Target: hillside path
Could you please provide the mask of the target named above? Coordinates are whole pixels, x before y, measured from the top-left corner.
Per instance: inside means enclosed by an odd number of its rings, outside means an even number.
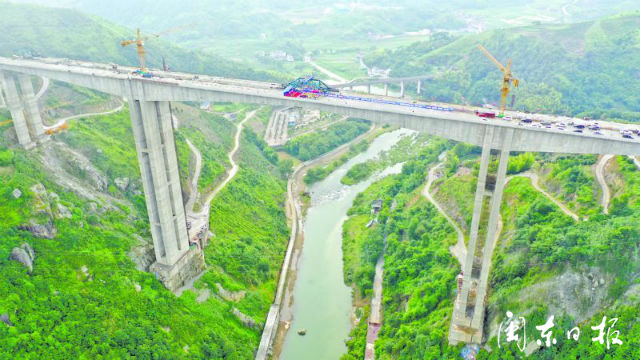
[[[628,156],[631,158],[638,169],[639,171],[640,169],[640,161],[637,156]]]
[[[198,148],[193,145],[189,139],[185,138],[187,144],[193,154],[195,158],[195,167],[193,175],[191,177],[191,190],[189,198],[185,207],[189,211],[193,211],[196,202],[199,196],[198,185],[200,175],[202,166],[202,156]]]
[[[234,157],[240,146],[241,135],[244,123],[250,119],[254,117],[257,110],[249,112],[241,122],[237,124],[237,128],[234,140],[234,146],[232,150],[228,153],[228,157],[229,161],[232,166],[227,176],[207,197],[204,203],[200,212],[193,215],[201,215],[208,214],[211,202],[224,187],[234,178],[238,171],[239,167],[234,158]]]
[[[49,78],[45,77],[42,77],[43,82],[41,87],[38,92],[35,96],[35,100],[37,101],[41,98],[48,88],[50,84],[50,82]]]
[[[437,165],[431,168],[429,171],[426,185],[422,193],[446,219],[455,230],[457,234],[458,239],[455,245],[451,246],[449,250],[458,260],[463,267],[467,250],[465,244],[464,234],[459,225],[450,217],[433,197],[430,192],[431,185],[436,179],[436,173],[444,164],[444,160]],[[444,158],[442,153],[439,158]]]
[[[56,121],[57,122],[50,126],[43,126],[44,130],[54,129],[59,127],[64,124],[69,120],[85,117],[107,115],[111,114],[116,113],[122,110],[124,106],[124,102],[120,101],[120,104],[116,108],[103,112],[97,112],[81,114],[71,116],[60,119]]]
[[[566,205],[554,197],[542,188],[539,183],[539,178],[538,174],[530,172],[526,172],[524,173],[518,174],[507,177],[505,185],[514,177],[526,177],[530,179],[532,185],[537,191],[541,193],[551,201],[563,211],[567,215],[573,218],[574,220],[579,221],[580,217],[575,213],[569,209]]]
[[[609,214],[609,208],[611,193],[610,195],[610,190],[606,182],[604,175],[604,169],[606,165],[614,156],[609,154],[601,156],[595,166],[595,172],[596,178],[602,190],[601,204],[603,207],[603,214]]]

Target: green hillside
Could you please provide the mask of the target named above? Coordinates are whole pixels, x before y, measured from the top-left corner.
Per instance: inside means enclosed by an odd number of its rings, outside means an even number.
[[[427,42],[418,43],[392,51],[377,52],[366,57],[367,64],[392,69],[391,76],[401,76],[434,73],[439,74],[439,78],[423,85],[424,97],[433,100],[462,103],[499,102],[500,71],[475,47],[481,43],[500,61],[506,64],[508,58],[513,58],[513,74],[521,80],[520,88],[515,91],[515,108],[527,110],[612,118],[640,122],[640,79],[637,72],[640,65],[640,13],[636,12],[602,19],[597,21],[566,25],[538,25],[491,31],[473,36],[454,37],[444,34],[437,34]]]
[[[59,57],[136,66],[138,62],[135,47],[131,46],[125,48],[121,47],[120,41],[134,38],[135,31],[109,22],[96,16],[89,15],[75,10],[0,2],[0,56],[29,55],[48,57]],[[178,47],[160,39],[146,41],[147,61],[150,66],[158,68],[162,66],[162,56],[173,70],[233,77],[263,80],[273,79],[272,75],[256,71],[216,56]]]

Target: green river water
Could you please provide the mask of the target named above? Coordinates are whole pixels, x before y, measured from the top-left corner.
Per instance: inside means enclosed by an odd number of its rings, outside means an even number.
[[[292,310],[293,320],[285,339],[280,359],[285,360],[337,360],[346,350],[345,341],[350,331],[351,301],[351,289],[344,284],[342,257],[342,224],[347,217],[347,211],[352,205],[354,198],[374,181],[389,174],[401,172],[401,164],[387,168],[381,173],[364,182],[351,186],[341,185],[340,180],[349,169],[356,164],[374,158],[383,151],[388,150],[402,137],[413,132],[401,129],[380,136],[373,141],[368,150],[354,157],[323,180],[310,187],[311,203],[304,222],[304,242],[298,265],[297,277],[293,292],[294,303]],[[306,335],[302,336],[297,333],[301,329],[306,329]]]

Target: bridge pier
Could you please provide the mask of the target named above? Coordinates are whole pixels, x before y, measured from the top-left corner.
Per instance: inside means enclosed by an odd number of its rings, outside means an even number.
[[[169,102],[163,101],[146,101],[130,99],[129,103],[131,118],[148,213],[156,261],[149,269],[171,290],[176,290],[189,278],[202,271],[205,267],[202,252],[197,249],[190,250],[175,146]]]
[[[404,98],[405,92],[405,83],[406,82],[402,81],[400,83],[400,98]]]
[[[7,106],[4,98],[3,91],[4,86],[3,83],[2,77],[0,75],[0,108],[4,108]]]
[[[384,90],[385,96],[388,96],[388,83],[385,83],[384,86]]]
[[[417,94],[420,95],[421,93],[422,82],[423,81],[419,80],[417,82]]]
[[[37,124],[28,124],[21,99],[16,84],[15,77],[11,74],[0,72],[0,79],[6,99],[6,103],[11,115],[19,144],[26,149],[31,149],[35,147],[35,141],[38,137],[38,133],[30,133],[30,128],[33,130],[37,130]],[[41,119],[40,121],[40,127],[42,127]]]
[[[484,133],[481,161],[475,196],[468,248],[463,270],[462,284],[459,288],[457,297],[455,302],[449,336],[449,344],[456,344],[460,342],[471,343],[478,343],[482,342],[485,309],[488,281],[492,257],[498,237],[498,222],[510,150],[513,139],[514,129],[510,128],[494,128],[487,126]],[[499,156],[499,164],[495,177],[488,174],[492,148],[498,142]],[[478,241],[480,225],[486,221],[484,241]],[[486,196],[491,198],[487,220],[484,206]],[[495,179],[495,187],[491,189],[492,179]]]
[[[42,139],[45,135],[41,116],[39,110],[30,76],[25,74],[19,74],[18,78],[22,95],[23,102],[28,120],[28,124],[33,138],[38,139]]]
[[[371,94],[371,84],[368,84],[367,87],[367,93],[370,94]]]

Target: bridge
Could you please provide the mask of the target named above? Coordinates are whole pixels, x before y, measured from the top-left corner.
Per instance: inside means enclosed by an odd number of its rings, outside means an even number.
[[[622,125],[601,122],[603,135],[573,132],[555,128],[523,126],[500,119],[481,119],[469,112],[435,110],[397,104],[386,104],[331,97],[308,99],[284,97],[278,84],[208,76],[157,71],[151,79],[130,74],[135,68],[57,59],[0,58],[0,77],[7,105],[11,113],[19,144],[29,149],[46,139],[29,76],[40,76],[89,88],[128,99],[134,137],[140,166],[156,259],[151,268],[170,289],[183,282],[183,269],[193,267],[199,256],[194,256],[189,248],[184,207],[180,185],[169,101],[218,101],[263,104],[274,106],[309,108],[406,128],[449,139],[482,147],[481,162],[476,189],[467,255],[463,267],[462,285],[455,301],[449,342],[481,343],[482,339],[489,272],[496,239],[498,220],[510,151],[550,152],[584,154],[640,155],[640,141],[624,138],[615,130]],[[488,172],[492,157],[497,157],[499,163],[495,175]],[[478,236],[482,227],[484,236]]]
[[[377,84],[384,84],[384,90],[385,96],[388,96],[388,84],[392,83],[396,84],[400,84],[400,97],[404,97],[405,93],[405,84],[408,82],[417,82],[416,86],[417,94],[421,94],[422,90],[422,81],[434,79],[436,75],[425,75],[421,76],[417,76],[394,78],[367,78],[355,79],[345,83],[332,85],[332,87],[340,89],[342,88],[352,90],[356,87],[360,87],[367,86],[367,94],[371,94],[371,86]]]

